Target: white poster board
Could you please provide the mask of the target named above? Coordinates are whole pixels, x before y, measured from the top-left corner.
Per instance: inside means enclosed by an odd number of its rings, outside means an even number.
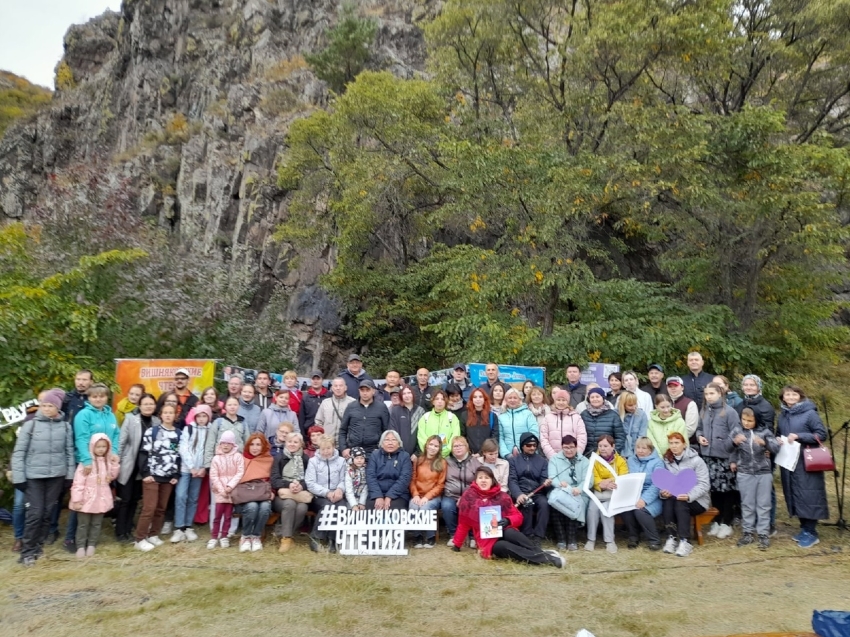
[[[404,547],[405,531],[437,531],[437,510],[371,510],[353,511],[344,506],[327,505],[319,513],[318,531],[335,531],[335,540],[339,553],[343,555],[364,555],[385,556],[408,555],[408,550]]]
[[[775,463],[781,467],[793,472],[795,469],[800,455],[801,445],[798,441],[789,442],[785,436],[778,436],[782,443],[778,452],[775,458]]]
[[[640,497],[646,476],[645,473],[634,474],[616,475],[616,471],[603,459],[597,453],[592,453],[590,457],[590,464],[585,479],[583,490],[606,517],[612,517],[626,511],[635,509],[636,504]],[[607,469],[614,478],[617,488],[612,491],[611,499],[606,503],[600,501],[593,489],[593,473],[594,465],[597,461]]]

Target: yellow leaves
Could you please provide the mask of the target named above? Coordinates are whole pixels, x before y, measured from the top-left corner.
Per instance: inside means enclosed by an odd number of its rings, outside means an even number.
[[[591,169],[586,169],[586,168],[581,170],[581,174],[586,177],[588,177],[592,176],[593,172]]]
[[[598,362],[601,357],[601,351],[597,350],[593,351],[588,354],[588,358],[590,362]]]
[[[476,282],[472,282],[471,286],[470,286],[473,291],[477,293],[480,292],[480,287],[478,283]]]
[[[456,94],[455,98],[457,102],[463,105],[467,104],[466,103],[466,98],[463,94],[462,92],[458,91]]]
[[[641,181],[639,180],[634,180],[631,182],[631,186],[634,187],[638,187],[641,185]]]
[[[469,226],[471,232],[475,232],[482,229],[486,228],[486,225],[480,215],[478,215]],[[482,259],[486,258],[482,253]]]
[[[360,197],[366,197],[367,193],[367,191],[365,190],[360,190],[358,194],[359,194]]]
[[[742,178],[746,181],[761,181],[761,176],[759,172],[755,170],[753,170],[746,173]]]
[[[446,123],[450,123],[451,121],[451,117],[448,115],[447,114],[444,118],[444,120]]]
[[[690,62],[691,58],[691,54],[686,52],[682,54],[682,60],[687,63],[688,62]]]
[[[574,200],[574,204],[576,205],[580,205],[584,203],[584,200],[580,197],[576,197]]]
[[[512,148],[514,145],[514,141],[510,138],[506,137],[502,139],[502,146],[506,148]]]
[[[520,310],[518,307],[514,307],[511,311],[511,315],[512,317],[516,317],[519,316],[520,312]]]
[[[534,273],[535,279],[536,279],[538,284],[542,283],[544,276],[542,272],[538,270]]]

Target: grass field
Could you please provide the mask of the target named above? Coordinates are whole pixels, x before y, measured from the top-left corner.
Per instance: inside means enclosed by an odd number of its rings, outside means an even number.
[[[537,636],[573,635],[584,626],[598,637],[720,635],[749,632],[810,630],[812,609],[850,609],[850,533],[827,527],[821,532],[821,544],[805,552],[789,538],[796,528],[780,521],[780,534],[767,552],[733,546],[738,536],[725,540],[710,539],[686,559],[651,552],[643,548],[611,555],[603,551],[570,553],[566,570],[482,560],[471,550],[453,554],[446,546],[412,552],[408,558],[358,558],[311,553],[302,537],[290,554],[278,555],[270,537],[264,552],[239,554],[236,548],[207,551],[203,542],[163,546],[146,555],[106,539],[93,559],[82,562],[53,545],[35,567],[25,569],[15,564],[16,555],[7,550],[0,559],[0,635],[176,635],[334,635],[379,637],[416,634],[437,637],[478,634]],[[1,535],[4,547],[12,543],[8,526]],[[103,525],[107,538],[112,528]]]

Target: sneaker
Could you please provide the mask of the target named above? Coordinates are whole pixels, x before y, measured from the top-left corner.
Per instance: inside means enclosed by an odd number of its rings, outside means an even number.
[[[28,556],[21,559],[20,563],[25,567],[30,567],[36,564],[36,558],[32,556]]]
[[[218,544],[218,540],[214,538],[208,541],[206,547],[207,549],[211,550],[216,548]]]
[[[58,531],[55,531],[48,533],[46,540],[45,539],[46,544],[51,545],[55,543],[57,541],[58,537]]]
[[[615,542],[607,542],[606,544],[606,548],[607,552],[613,554],[617,553],[618,549],[618,548]]]
[[[219,540],[220,547],[225,549],[230,547],[230,541],[229,537],[224,537]]]
[[[147,538],[147,541],[151,544],[155,546],[161,546],[165,542],[157,536],[155,535],[156,536],[151,536]]]
[[[639,539],[637,538],[629,538],[627,546],[627,548],[631,550],[636,549],[638,548],[639,544]]]
[[[692,545],[687,540],[683,539],[679,542],[678,548],[675,553],[676,556],[681,557],[686,557],[692,553],[693,549]]]
[[[247,537],[243,537],[240,541],[239,548],[239,553],[250,552],[252,548],[251,539]]]
[[[188,542],[193,542],[198,540],[198,536],[196,532],[195,532],[193,528],[189,527],[184,532],[185,537]]]
[[[68,552],[72,554],[76,553],[77,549],[75,541],[71,540],[65,540],[63,543],[63,548]]]
[[[594,551],[595,547],[595,541],[587,541],[584,547],[585,551]]]
[[[435,538],[431,538],[427,540],[426,540],[422,547],[425,549],[431,549],[435,548]]]
[[[710,527],[706,534],[710,536],[717,536],[718,533],[720,529],[720,525],[717,522],[713,522]]]
[[[775,525],[770,527],[769,533],[769,537],[774,537],[778,535],[778,530],[776,526]]]
[[[255,552],[263,550],[263,545],[261,537],[253,537],[251,541],[251,547],[250,545],[251,552]]]
[[[413,546],[414,549],[422,549],[424,548],[424,544],[421,538],[417,538]]]
[[[745,532],[741,537],[737,543],[737,547],[741,547],[752,544],[754,541],[753,533],[749,532]]]
[[[570,551],[576,551],[578,550],[578,546],[576,542],[572,542],[567,544],[567,550]]]
[[[557,544],[557,548],[559,551],[564,550],[566,550],[567,546],[566,542],[558,542]]]
[[[166,521],[163,525],[161,532],[165,535],[172,533],[173,527],[173,522],[170,522]]]
[[[798,533],[792,536],[792,540],[797,543],[799,543],[805,532],[801,529]]]
[[[544,550],[544,552],[548,557],[551,563],[558,568],[565,568],[566,561],[564,557],[560,555],[557,551],[553,550]]]
[[[716,536],[719,539],[725,539],[731,536],[733,532],[732,526],[724,524],[721,524]]]
[[[447,544],[448,547],[454,547],[453,537],[452,537],[448,539]]]
[[[657,551],[661,550],[662,546],[659,542],[650,542],[647,546],[650,551]]]
[[[675,537],[669,536],[663,548],[663,552],[668,554],[672,554],[676,552],[677,546],[677,541]]]
[[[86,557],[89,558],[94,556],[96,548],[95,546],[88,546],[86,549]]]
[[[172,543],[178,543],[183,541],[187,538],[185,534],[182,530],[178,529],[173,532],[170,541]]]
[[[310,550],[314,552],[320,552],[323,547],[320,541],[311,535],[309,538],[310,546]]]
[[[477,544],[475,540],[473,538],[469,538],[468,543],[469,548],[471,549],[475,549],[477,548]]]
[[[758,546],[759,550],[766,550],[769,548],[770,544],[769,536],[765,534],[758,535]]]
[[[81,559],[85,558],[86,550],[85,548],[79,547],[76,552],[76,558]]]
[[[134,543],[134,548],[144,552],[148,552],[154,549],[155,545],[151,543],[147,539],[143,539]]]
[[[808,532],[803,532],[800,538],[799,543],[800,548],[810,548],[815,545],[819,543],[819,538],[815,535]]]

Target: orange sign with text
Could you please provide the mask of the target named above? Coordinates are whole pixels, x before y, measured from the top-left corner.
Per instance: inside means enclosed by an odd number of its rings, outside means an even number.
[[[180,369],[185,369],[189,374],[188,389],[198,397],[204,389],[214,384],[215,366],[215,360],[199,359],[116,359],[116,382],[121,389],[113,396],[113,405],[117,405],[120,400],[124,398],[132,385],[141,384],[145,386],[147,392],[158,398],[163,392],[173,390],[175,372]]]

